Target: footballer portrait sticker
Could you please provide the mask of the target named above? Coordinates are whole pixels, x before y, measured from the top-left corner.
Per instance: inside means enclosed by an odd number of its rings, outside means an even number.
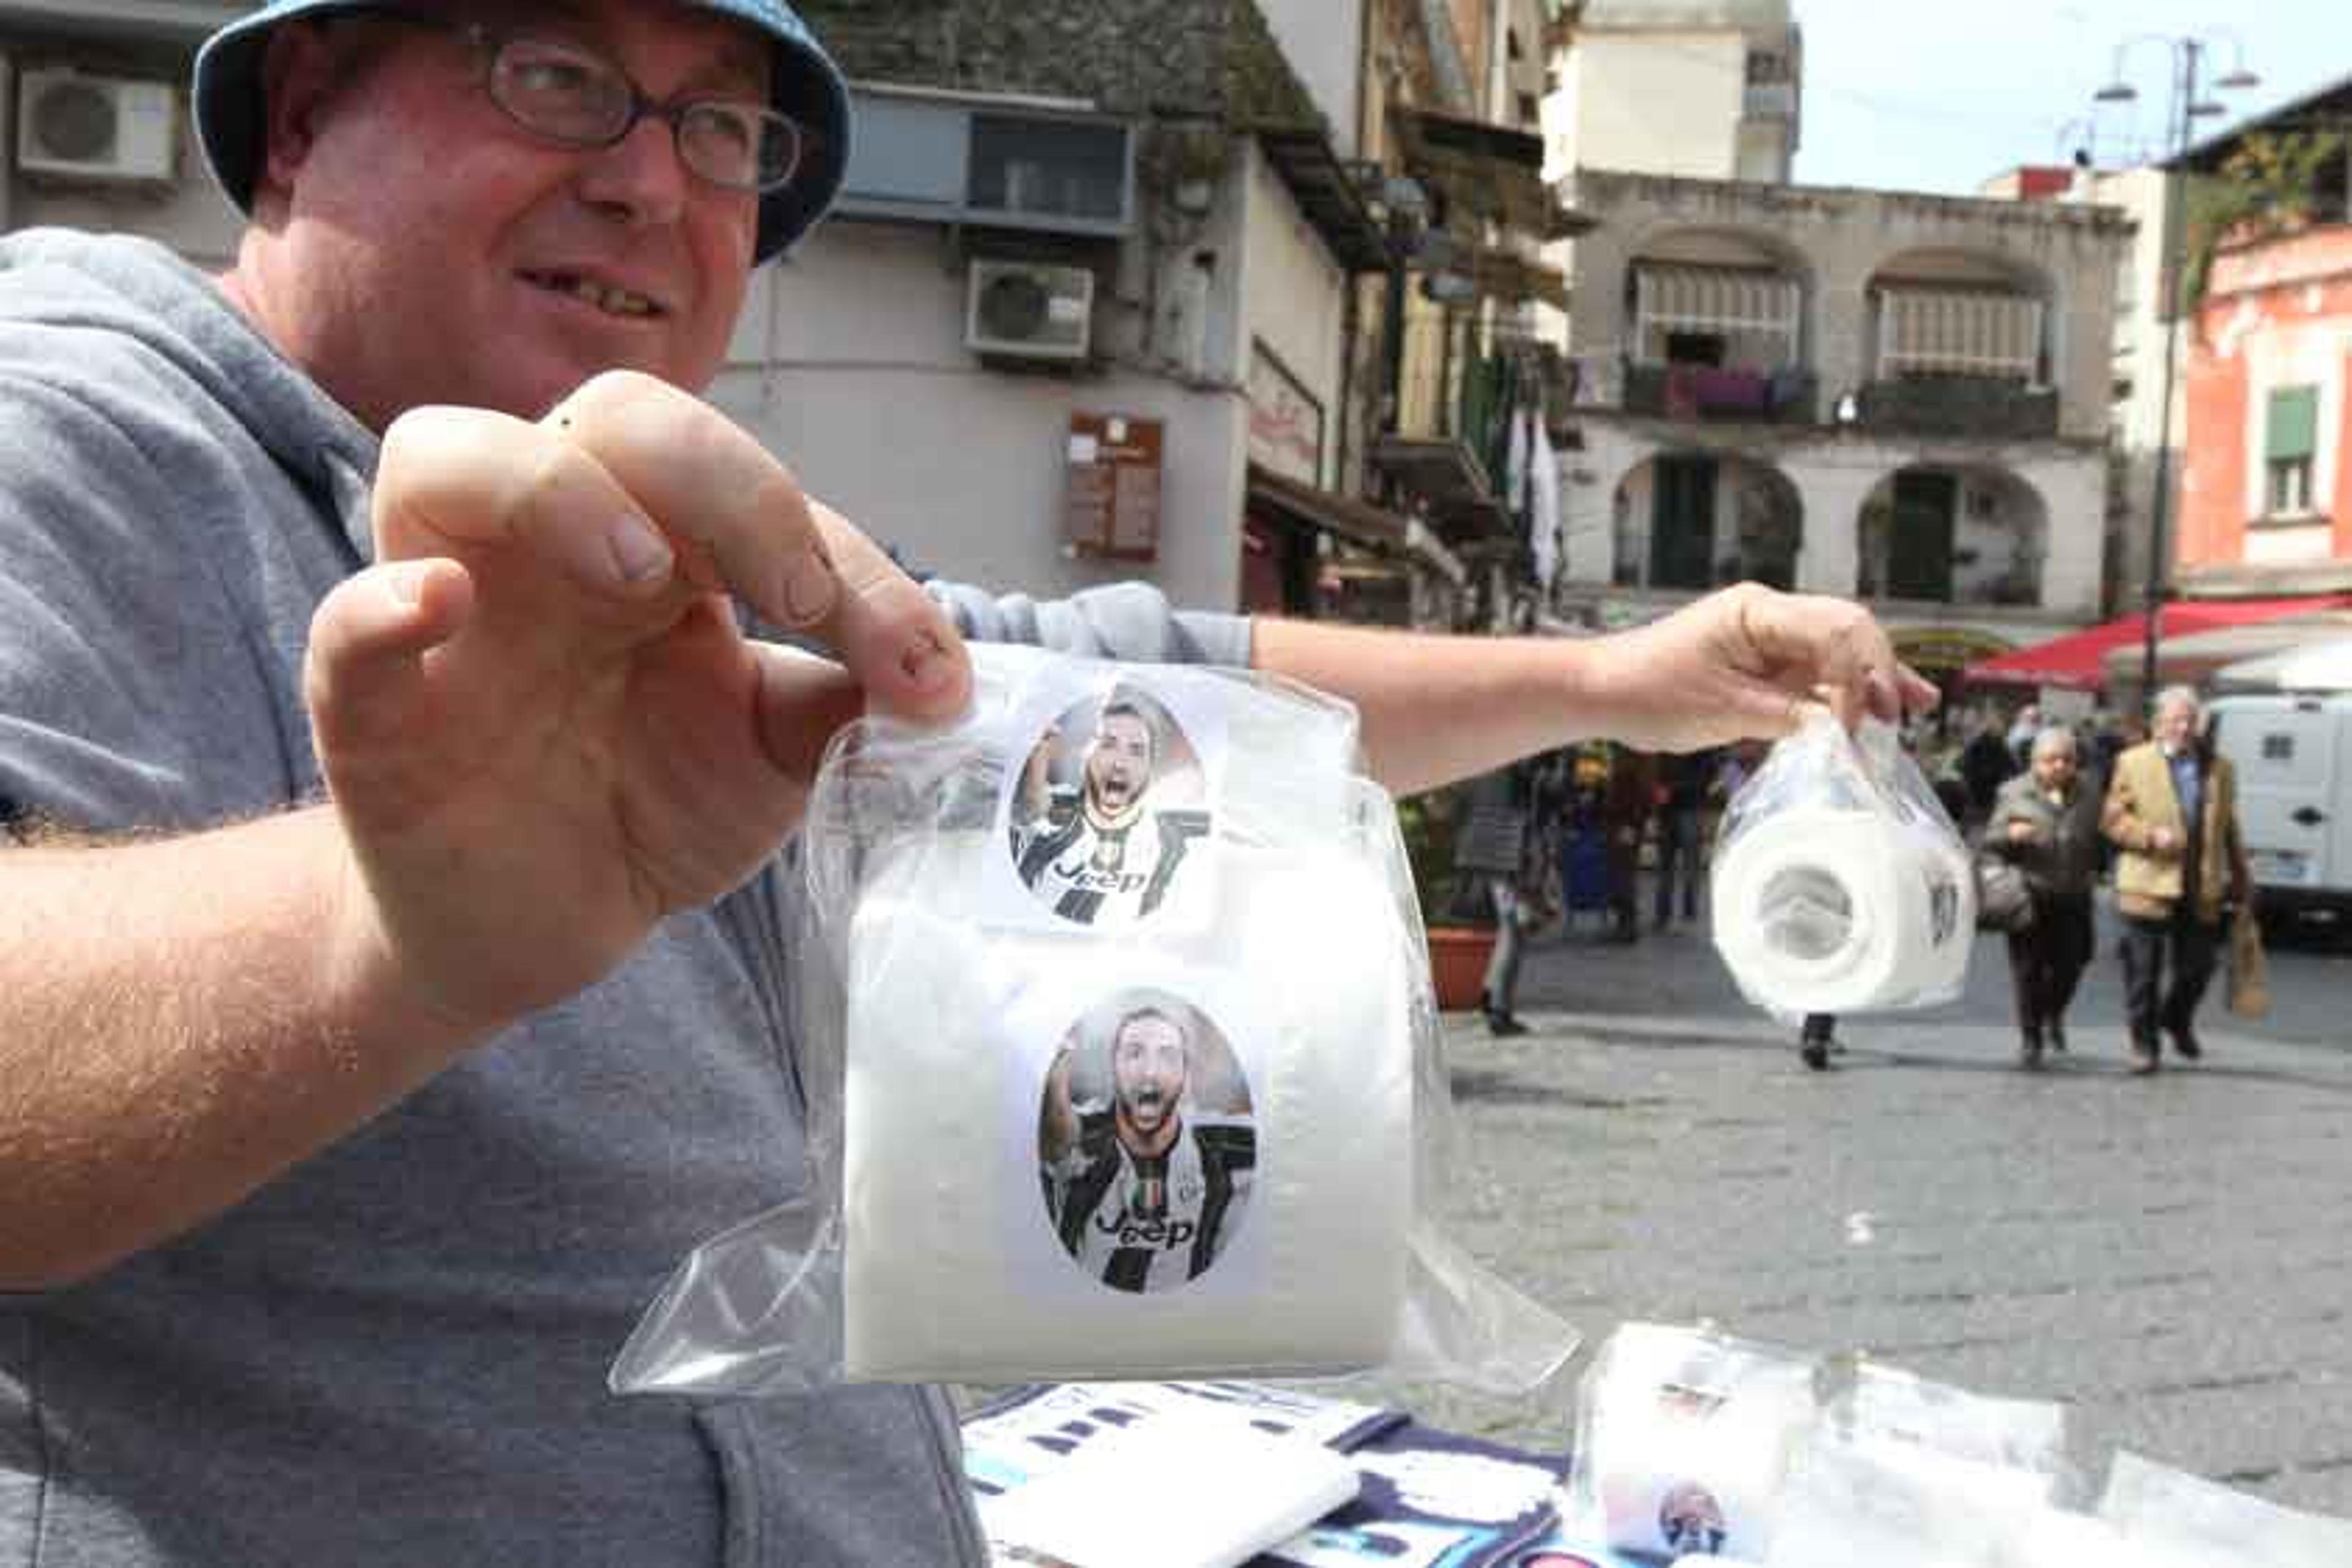
[[[1251,1089],[1234,1046],[1202,1009],[1166,992],[1134,986],[1114,993],[1077,1019],[1062,1040],[1046,1072],[1037,1123],[1037,1149],[1045,1215],[1064,1252],[1090,1278],[1114,1290],[1151,1293],[1181,1286],[1206,1273],[1233,1247],[1244,1224],[1257,1163],[1256,1121]]]
[[[1206,907],[1206,884],[1213,873],[1213,797],[1214,714],[1187,716],[1176,690],[1155,694],[1131,680],[1118,680],[1065,700],[1029,722],[1034,736],[1008,778],[1000,820],[1024,921],[1065,929],[1114,931],[1146,924],[1197,923]]]

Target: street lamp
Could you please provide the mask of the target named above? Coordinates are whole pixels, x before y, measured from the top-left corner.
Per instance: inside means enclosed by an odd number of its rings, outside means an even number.
[[[2185,205],[2180,197],[2180,161],[2189,147],[2195,121],[2226,113],[2225,106],[2201,94],[2200,73],[2210,44],[2202,37],[2148,34],[2127,38],[2115,47],[2113,79],[2092,95],[2095,103],[2132,102],[2139,95],[2123,74],[2124,57],[2139,43],[2158,42],[2170,49],[2173,67],[2168,115],[2164,169],[2162,258],[2166,297],[2162,302],[2165,338],[2149,549],[2145,584],[2142,704],[2151,702],[2156,691],[2162,610],[2167,593],[2168,513],[2170,501],[2170,452],[2182,284],[2187,273]],[[2210,85],[2218,90],[2234,91],[2259,86],[2259,79],[2245,67],[2238,39],[2228,34],[2233,55],[2233,67]]]

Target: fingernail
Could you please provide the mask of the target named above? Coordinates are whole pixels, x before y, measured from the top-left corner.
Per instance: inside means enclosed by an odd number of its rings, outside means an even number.
[[[423,584],[427,575],[427,567],[425,562],[408,562],[393,564],[383,578],[385,587],[396,602],[404,607],[412,607],[420,603]]]
[[[645,518],[633,513],[623,513],[608,533],[608,547],[620,582],[635,584],[667,573],[675,558],[666,537]]]
[[[919,689],[929,690],[944,685],[950,675],[950,664],[945,647],[936,634],[926,631],[902,656],[902,669],[910,683]]]
[[[837,580],[830,563],[821,551],[814,548],[803,552],[787,571],[783,586],[786,611],[793,623],[803,624],[819,620],[832,610],[837,592]]]

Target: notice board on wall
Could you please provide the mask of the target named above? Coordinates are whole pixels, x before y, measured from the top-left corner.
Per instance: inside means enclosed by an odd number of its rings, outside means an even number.
[[[1064,513],[1066,542],[1074,553],[1087,557],[1147,563],[1157,558],[1165,430],[1161,421],[1111,415],[1074,413],[1070,420]]]

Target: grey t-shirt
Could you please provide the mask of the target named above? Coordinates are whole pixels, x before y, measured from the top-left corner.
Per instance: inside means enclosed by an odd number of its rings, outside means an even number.
[[[693,1245],[799,1190],[803,1146],[791,1058],[785,877],[768,873],[715,906],[670,919],[619,973],[489,1042],[428,1085],[213,1221],[68,1289],[0,1298],[0,1563],[142,1565],[981,1563],[949,1412],[936,1391],[869,1386],[757,1403],[610,1396],[605,1365],[670,1269]],[[148,242],[36,230],[0,240],[0,816],[32,813],[92,830],[190,830],[320,797],[299,678],[310,616],[329,588],[364,562],[375,438],[270,349],[206,279]],[[940,590],[969,632],[1116,657],[1246,663],[1245,621],[1172,615],[1151,591],[1128,587],[1048,605]]]

